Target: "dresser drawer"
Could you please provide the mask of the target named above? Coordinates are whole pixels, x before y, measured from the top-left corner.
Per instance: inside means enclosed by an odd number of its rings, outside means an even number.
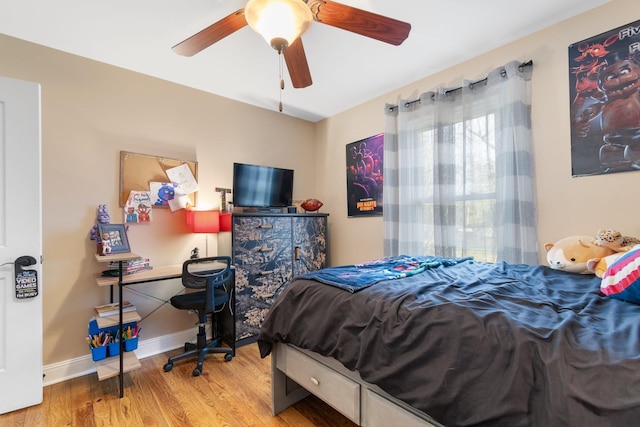
[[[251,264],[262,264],[277,263],[284,261],[291,263],[292,255],[292,247],[290,239],[275,238],[271,239],[249,240],[234,242],[234,265]]]
[[[278,357],[277,368],[283,372],[290,378],[303,387],[318,397],[357,424],[360,424],[360,385],[328,368],[324,365],[306,356],[293,348],[286,346],[283,353],[284,357]]]
[[[243,294],[245,291],[244,287],[250,287],[251,299],[255,301],[263,301],[271,304],[284,289],[291,279],[291,261],[278,263],[276,265],[262,264],[236,265],[236,270],[237,282],[236,289],[240,289]]]
[[[234,224],[233,235],[234,243],[256,240],[270,240],[276,238],[291,238],[292,228],[291,219],[284,217],[281,218],[265,216],[261,217],[233,217]]]

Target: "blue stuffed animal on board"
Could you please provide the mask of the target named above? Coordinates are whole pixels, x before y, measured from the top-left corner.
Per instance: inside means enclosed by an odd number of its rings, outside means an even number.
[[[175,187],[178,185],[174,183],[163,183],[159,189],[157,193],[157,199],[154,205],[157,206],[169,206],[169,201],[174,199],[175,195]]]

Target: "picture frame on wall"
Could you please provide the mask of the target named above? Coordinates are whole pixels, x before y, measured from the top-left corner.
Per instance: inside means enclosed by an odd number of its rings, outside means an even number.
[[[597,175],[640,170],[640,82],[640,20],[569,45],[570,120],[571,126],[571,165],[573,177]]]
[[[98,224],[98,230],[100,241],[100,255],[106,255],[131,252],[126,231],[126,228],[124,224]]]
[[[381,216],[383,212],[382,200],[383,190],[383,166],[384,134],[378,134],[346,145],[347,204],[349,217],[372,216]]]

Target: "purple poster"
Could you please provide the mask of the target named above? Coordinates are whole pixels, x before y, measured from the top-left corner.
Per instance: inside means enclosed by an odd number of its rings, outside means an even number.
[[[347,194],[348,212],[348,217],[382,215],[383,165],[383,133],[361,140],[346,145]]]

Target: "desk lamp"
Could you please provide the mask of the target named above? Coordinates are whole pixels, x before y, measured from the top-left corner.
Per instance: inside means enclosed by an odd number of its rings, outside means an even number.
[[[206,240],[206,255],[208,258],[208,234],[213,233],[218,233],[220,230],[219,211],[199,211],[187,210],[187,225],[191,225],[192,232],[197,233],[207,233]]]
[[[232,231],[232,213],[230,212],[224,212],[226,213],[221,213],[219,218],[220,226],[220,230],[218,231],[224,232],[228,232]]]

